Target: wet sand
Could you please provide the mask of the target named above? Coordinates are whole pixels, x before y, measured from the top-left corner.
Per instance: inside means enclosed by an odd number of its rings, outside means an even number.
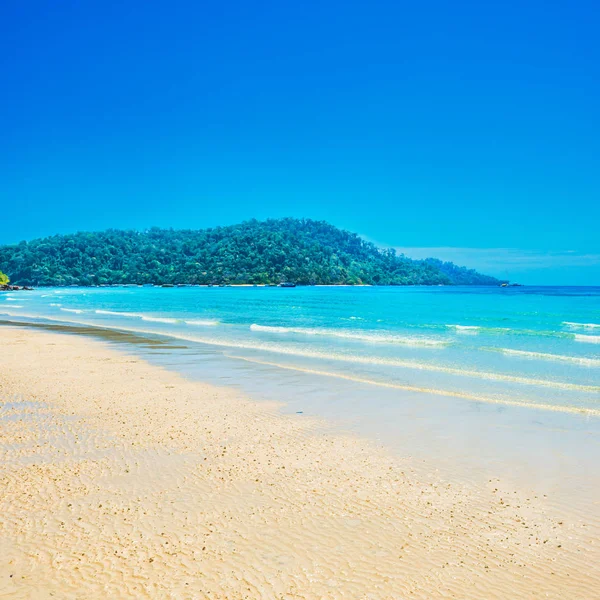
[[[485,486],[450,482],[433,472],[429,474],[362,438],[332,432],[325,422],[299,415],[282,415],[278,405],[253,402],[234,390],[193,382],[100,341],[42,331],[3,327],[0,349],[0,597],[15,598],[477,598],[600,598],[600,543],[586,519],[557,511],[550,498],[534,496],[491,478]]]

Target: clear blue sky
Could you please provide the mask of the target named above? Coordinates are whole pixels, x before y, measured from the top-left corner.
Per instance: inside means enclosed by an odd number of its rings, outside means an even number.
[[[414,255],[433,253],[527,283],[600,284],[600,9],[597,2],[509,1],[321,2],[71,1],[4,1],[0,9],[0,201],[2,225],[0,244],[76,230],[162,226],[201,228],[255,217],[302,216],[323,219]]]

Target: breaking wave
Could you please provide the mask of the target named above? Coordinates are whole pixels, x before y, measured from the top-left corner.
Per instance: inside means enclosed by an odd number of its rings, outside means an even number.
[[[446,327],[453,329],[460,333],[476,333],[481,330],[481,326],[472,326],[453,324],[447,324]]]
[[[256,343],[250,342],[192,335],[182,332],[155,330],[132,327],[124,327],[120,325],[103,325],[102,328],[130,331],[138,333],[167,335],[172,338],[224,348],[231,348],[265,352],[305,358],[357,364],[378,365],[412,369],[424,371],[444,373],[464,377],[507,382],[527,385],[548,387],[556,389],[575,390],[598,393],[600,386],[584,385],[547,379],[541,379],[519,376],[514,376],[500,373],[457,368],[434,363],[400,359],[321,351],[303,347],[293,347],[275,343],[263,342]],[[86,321],[74,321],[74,323],[94,327],[99,327],[98,323]],[[28,317],[25,315],[10,315],[17,317]]]
[[[600,329],[600,324],[592,323],[585,323],[571,322],[565,321],[561,324],[570,328],[577,329]]]
[[[189,320],[185,319],[166,317],[160,317],[149,315],[144,313],[124,312],[98,309],[94,311],[96,314],[109,315],[123,317],[134,318],[149,322],[155,322],[171,324],[184,323],[191,325],[199,325],[208,326],[217,325],[218,321],[214,320],[190,319]]]
[[[521,357],[534,359],[567,362],[584,365],[585,366],[600,366],[600,359],[556,354],[528,351],[516,350],[505,348],[486,348],[486,350],[492,350],[501,352],[507,355],[512,355]]]
[[[414,336],[402,336],[373,331],[366,331],[362,332],[354,330],[353,331],[322,328],[285,327],[281,326],[268,326],[257,324],[252,324],[249,330],[261,332],[284,334],[297,334],[315,336],[321,336],[363,341],[374,343],[378,343],[399,344],[409,346],[439,347],[448,345],[449,341],[433,338]]]
[[[593,343],[597,344],[600,343],[600,335],[591,335],[575,334],[575,341],[589,343]]]

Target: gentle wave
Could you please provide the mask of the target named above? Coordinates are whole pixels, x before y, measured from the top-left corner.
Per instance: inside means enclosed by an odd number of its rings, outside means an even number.
[[[458,332],[473,332],[473,333],[478,331],[481,330],[481,326],[472,326],[453,324],[447,324],[446,327],[453,329],[454,329]]]
[[[444,373],[461,376],[523,384],[590,392],[600,392],[600,387],[548,380],[501,374],[502,373],[469,370],[446,366],[400,359],[351,355],[336,353],[330,353],[313,350],[304,350],[277,345],[237,343],[225,342],[221,340],[210,340],[197,338],[188,340],[216,345],[271,352],[287,355],[354,363],[398,367],[419,370]]]
[[[138,313],[124,312],[113,311],[109,310],[97,309],[94,311],[96,314],[111,315],[125,317],[130,317],[141,318],[142,314]]]
[[[23,306],[22,305],[4,304],[3,303],[2,307],[7,308],[23,308]]]
[[[267,343],[251,343],[202,337],[170,331],[169,332],[111,325],[101,325],[105,328],[129,331],[140,333],[164,335],[178,339],[220,347],[263,351],[267,352],[313,359],[320,359],[359,364],[363,364],[398,367],[425,371],[440,372],[458,376],[546,387],[569,390],[575,390],[600,393],[600,387],[542,379],[538,379],[491,372],[468,370],[427,363],[405,360],[322,352],[317,350],[303,350],[299,348]],[[74,322],[93,327],[99,327],[98,323],[79,321]],[[19,317],[27,317],[24,315],[12,315]],[[37,316],[36,318],[46,318]]]
[[[472,401],[513,406],[524,408],[531,408],[559,412],[583,414],[595,416],[600,416],[600,409],[570,406],[564,405],[511,400],[499,397],[491,397],[465,393],[442,389],[421,387],[394,383],[349,375],[341,373],[311,369],[284,364],[258,360],[246,357],[229,355],[230,357],[248,362],[311,374],[347,380],[358,383],[373,385],[381,387],[460,398]]]
[[[60,303],[51,303],[48,305],[55,307],[59,307],[63,305]]]
[[[559,355],[547,353],[528,351],[515,350],[506,348],[485,348],[485,350],[489,350],[501,352],[505,354],[534,359],[557,361],[567,362],[589,366],[600,366],[600,359],[563,355]]]
[[[34,323],[40,320],[45,321],[50,321],[58,323],[65,323],[71,325],[88,325],[91,327],[99,327],[98,323],[88,323],[84,321],[69,319],[65,316],[65,317],[58,318],[45,315],[22,313],[2,312],[2,306],[0,306],[0,314],[3,316],[22,319],[31,319]]]
[[[578,328],[587,329],[593,329],[600,328],[600,324],[592,323],[584,323],[572,322],[564,321],[562,324],[570,328],[580,329]]]
[[[593,343],[597,344],[600,343],[600,336],[596,335],[591,335],[575,334],[575,341],[587,343]]]
[[[144,321],[153,322],[158,322],[171,324],[184,323],[191,325],[212,326],[217,325],[219,321],[213,320],[191,319],[189,320],[166,317],[155,317],[144,313],[122,312],[98,309],[94,313],[101,314],[140,319]]]
[[[500,373],[469,370],[429,363],[398,359],[352,355],[337,353],[330,353],[314,350],[303,350],[299,348],[267,343],[251,343],[220,339],[209,338],[177,332],[145,329],[102,324],[100,328],[128,331],[156,335],[165,335],[177,339],[220,347],[260,351],[298,357],[352,363],[398,367],[433,372],[439,372],[458,376],[505,382],[570,390],[599,393],[600,387],[565,382],[508,375]],[[79,320],[69,322],[92,327],[99,327],[99,323]],[[34,316],[5,313],[11,316],[23,318],[47,319],[49,317]],[[49,319],[55,321],[60,319]]]
[[[106,310],[99,309],[94,311],[97,314],[111,315],[123,317],[134,318],[138,318],[145,321],[166,323],[173,324],[178,322],[178,320],[174,318],[162,317],[156,317],[148,315],[143,313],[121,312]]]
[[[173,318],[161,317],[153,317],[145,315],[140,317],[143,321],[156,322],[172,324],[178,323],[178,319]]]
[[[77,314],[81,314],[86,311],[79,309],[61,308],[60,309],[61,311],[73,313]]]
[[[249,330],[262,332],[286,334],[293,333],[305,335],[332,337],[364,341],[375,343],[385,343],[398,344],[410,346],[428,346],[437,347],[449,345],[449,341],[423,337],[390,335],[390,334],[375,332],[362,332],[321,328],[306,328],[296,327],[268,326],[256,324],[252,324]]]
[[[506,327],[496,327],[476,326],[452,324],[447,324],[443,327],[450,329],[454,329],[457,333],[486,334],[535,337],[553,337],[567,339],[572,339],[575,334],[570,332],[551,330],[517,329]],[[434,328],[437,326],[430,326]]]

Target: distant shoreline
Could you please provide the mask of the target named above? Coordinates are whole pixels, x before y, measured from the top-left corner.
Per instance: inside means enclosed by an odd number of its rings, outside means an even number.
[[[254,287],[265,288],[278,288],[282,287],[287,288],[288,286],[277,284],[158,284],[144,284],[120,283],[118,284],[82,285],[69,284],[71,285],[51,285],[15,286],[7,288],[0,288],[0,292],[22,291],[35,289],[56,288],[64,289],[73,288],[83,288],[88,289],[124,287],[139,288],[163,288],[167,289],[186,288],[223,288],[231,287],[250,288]],[[297,288],[326,287],[338,288],[342,287],[355,288],[366,287],[389,288],[440,287],[482,287],[493,288],[502,286],[494,284],[487,285],[481,284],[293,284]],[[560,286],[563,287],[595,287],[593,286]],[[510,287],[526,287],[523,285],[517,286],[507,286]],[[556,287],[554,286],[533,286],[536,287]]]

